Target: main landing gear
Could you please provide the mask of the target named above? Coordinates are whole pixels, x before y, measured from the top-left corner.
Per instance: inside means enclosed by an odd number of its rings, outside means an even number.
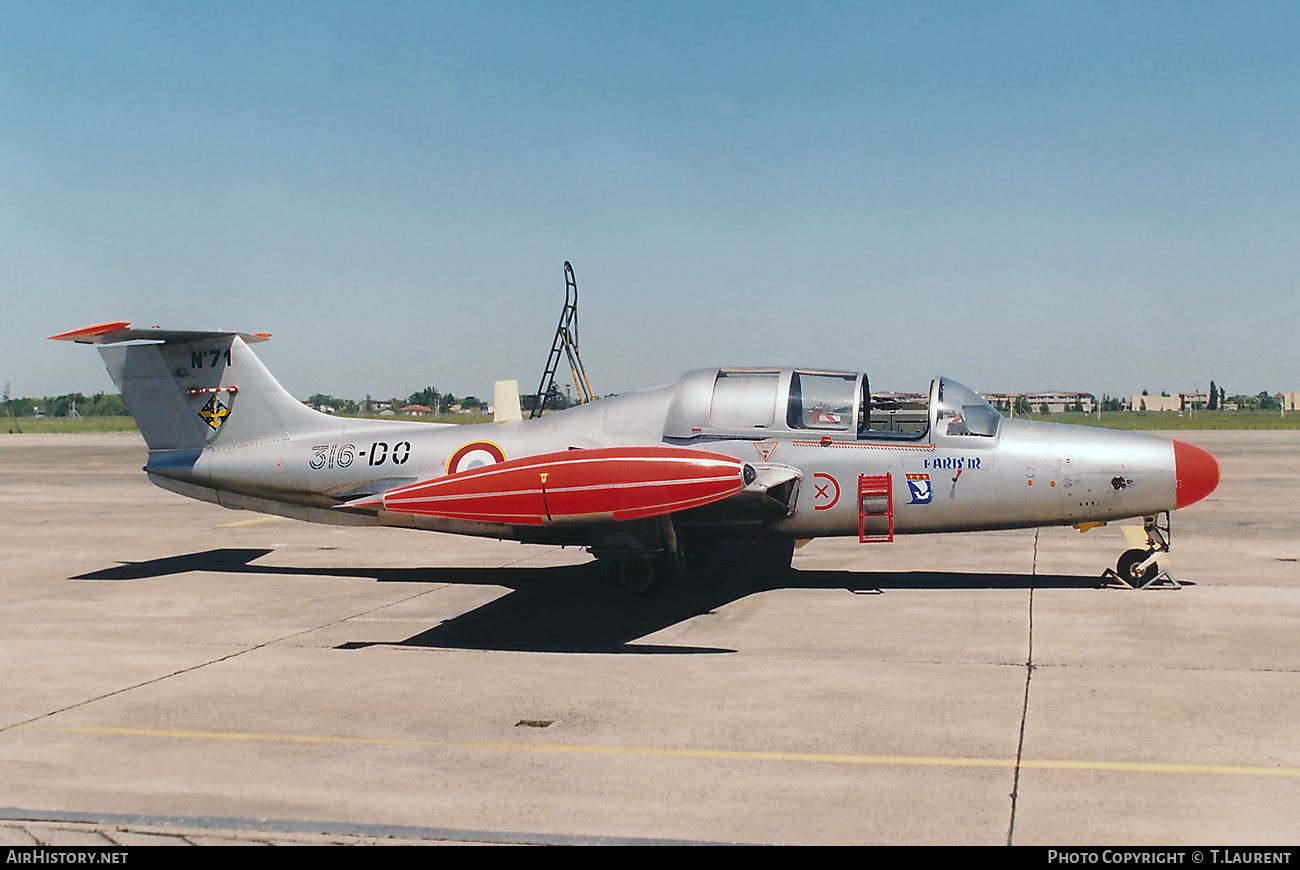
[[[645,591],[664,578],[680,573],[682,569],[681,550],[676,531],[670,517],[664,516],[596,526],[593,530],[590,552],[605,565],[612,579],[623,588],[636,592]]]
[[[1159,568],[1157,558],[1170,549],[1170,520],[1168,511],[1157,515],[1144,517],[1144,529],[1147,539],[1146,546],[1128,550],[1120,556],[1115,570],[1107,569],[1102,576],[1113,581],[1122,588],[1140,589],[1147,588],[1180,588],[1181,584]]]
[[[632,557],[609,560],[611,573],[619,584],[629,591],[640,592],[649,589],[657,579],[667,574],[675,573],[675,566],[668,558],[648,558]]]

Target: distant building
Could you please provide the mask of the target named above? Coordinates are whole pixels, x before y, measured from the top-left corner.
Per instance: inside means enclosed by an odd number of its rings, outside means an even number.
[[[399,413],[411,416],[421,416],[430,415],[434,413],[432,409],[426,406],[420,405],[409,405],[399,409]]]
[[[982,397],[991,404],[1012,407],[1022,395],[1028,402],[1035,414],[1046,404],[1050,412],[1057,413],[1081,408],[1085,412],[1095,411],[1095,397],[1089,393],[1061,391],[1041,391],[1014,394],[992,393],[981,393]]]
[[[1290,392],[1281,394],[1282,408],[1286,411],[1293,411],[1300,410],[1300,392]]]
[[[1131,409],[1135,411],[1155,411],[1159,412],[1172,411],[1176,412],[1182,409],[1181,398],[1174,396],[1134,395],[1131,402]]]
[[[1145,411],[1162,412],[1169,411],[1180,412],[1199,404],[1200,408],[1207,408],[1209,400],[1208,394],[1203,392],[1187,392],[1172,396],[1136,395],[1132,397],[1131,409],[1135,411]]]

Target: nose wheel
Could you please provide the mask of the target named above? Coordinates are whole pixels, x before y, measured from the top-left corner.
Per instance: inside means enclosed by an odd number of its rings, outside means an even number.
[[[1121,555],[1114,570],[1108,569],[1103,573],[1103,577],[1112,581],[1121,588],[1139,589],[1148,588],[1180,588],[1181,584],[1158,567],[1158,557],[1170,549],[1170,524],[1168,511],[1158,515],[1144,517],[1144,529],[1147,539],[1146,547],[1130,549]]]
[[[1120,556],[1115,572],[1121,581],[1132,588],[1142,588],[1160,573],[1158,563],[1149,560],[1159,554],[1142,549],[1135,548],[1127,551]]]

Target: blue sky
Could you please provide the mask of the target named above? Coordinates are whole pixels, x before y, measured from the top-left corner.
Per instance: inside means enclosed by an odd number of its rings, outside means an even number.
[[[43,337],[102,320],[274,333],[257,351],[294,394],[404,396],[427,385],[487,398],[499,377],[536,388],[563,299],[563,261],[573,261],[581,292],[581,340],[586,367],[599,393],[662,384],[698,366],[793,364],[868,371],[876,389],[921,389],[940,373],[987,391],[1074,389],[1117,395],[1221,384],[1231,393],[1300,389],[1296,326],[1300,321],[1300,7],[1293,3],[732,2],[0,2],[0,282],[8,331],[0,352],[0,376],[19,396],[111,389],[96,353]]]

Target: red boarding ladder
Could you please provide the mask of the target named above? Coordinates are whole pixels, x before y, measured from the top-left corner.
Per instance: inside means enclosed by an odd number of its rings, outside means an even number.
[[[860,542],[893,542],[895,527],[891,474],[882,475],[859,475],[859,524]],[[866,520],[875,517],[888,517],[888,534],[868,535],[866,531]]]

